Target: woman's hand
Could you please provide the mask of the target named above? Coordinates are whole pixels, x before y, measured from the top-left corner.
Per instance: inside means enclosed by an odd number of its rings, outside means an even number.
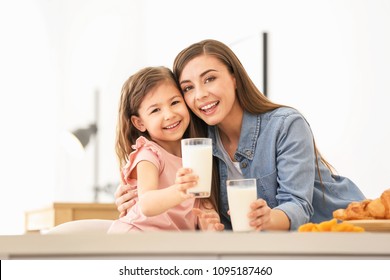
[[[260,231],[268,228],[271,222],[271,208],[268,206],[266,201],[262,199],[258,199],[250,205],[251,211],[248,215],[248,216],[251,220],[250,225],[255,228],[256,231]]]
[[[119,218],[125,216],[128,210],[136,203],[135,199],[138,195],[137,190],[135,185],[120,184],[115,192],[115,203],[119,212],[120,212]]]

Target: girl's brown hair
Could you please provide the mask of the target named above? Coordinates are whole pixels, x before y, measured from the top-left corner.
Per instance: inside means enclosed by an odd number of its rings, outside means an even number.
[[[122,87],[119,105],[119,111],[116,132],[116,143],[115,147],[120,169],[126,164],[129,155],[133,150],[131,146],[135,144],[137,137],[144,136],[149,139],[150,139],[148,132],[142,132],[133,126],[131,119],[131,115],[139,116],[138,113],[140,105],[147,94],[152,90],[164,82],[170,82],[178,87],[178,85],[170,69],[163,67],[147,67],[140,70],[128,78]]]
[[[124,167],[129,158],[129,154],[133,151],[132,147],[136,142],[137,138],[143,136],[150,140],[150,137],[147,131],[143,132],[134,127],[131,121],[131,116],[138,116],[139,108],[143,100],[148,93],[163,83],[168,82],[176,86],[181,93],[181,89],[172,72],[169,68],[162,66],[156,67],[147,67],[138,71],[127,79],[122,87],[119,105],[118,121],[117,122],[115,148],[120,170]],[[182,138],[195,137],[207,137],[207,126],[203,125],[201,120],[194,115],[189,109],[191,120],[188,128]],[[213,192],[209,200],[218,212],[216,197],[217,191],[215,189],[219,187],[218,178],[218,170],[213,166]]]

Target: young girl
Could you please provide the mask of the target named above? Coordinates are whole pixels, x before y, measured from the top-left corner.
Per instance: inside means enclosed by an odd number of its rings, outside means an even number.
[[[117,130],[116,145],[116,150],[121,171],[122,184],[135,186],[138,194],[135,205],[111,225],[108,233],[120,233],[132,231],[163,230],[195,230],[196,228],[221,230],[223,226],[219,221],[219,216],[215,209],[214,195],[208,200],[199,201],[185,191],[194,186],[198,178],[189,170],[181,167],[181,140],[183,136],[188,137],[196,136],[195,131],[190,123],[191,117],[172,72],[167,67],[148,67],[137,72],[126,81],[122,89]]]

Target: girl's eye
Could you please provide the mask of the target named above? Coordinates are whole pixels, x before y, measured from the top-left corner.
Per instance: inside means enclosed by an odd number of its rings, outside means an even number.
[[[173,100],[172,105],[175,105],[181,102],[177,100],[175,101],[174,102]]]
[[[161,110],[158,108],[156,108],[154,109],[149,113],[151,114],[156,113]]]

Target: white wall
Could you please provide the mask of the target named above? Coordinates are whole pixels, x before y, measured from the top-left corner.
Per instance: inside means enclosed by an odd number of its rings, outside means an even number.
[[[294,1],[206,0],[188,1],[172,0],[70,1],[52,0],[38,1],[18,0],[0,2],[0,32],[2,39],[0,46],[0,121],[3,132],[1,138],[0,213],[3,223],[0,234],[23,233],[23,214],[26,209],[41,207],[53,201],[92,201],[92,144],[87,150],[85,157],[81,160],[74,159],[59,146],[58,136],[63,129],[72,129],[88,125],[93,119],[93,94],[96,89],[101,92],[100,125],[100,184],[115,183],[118,175],[114,149],[115,125],[120,89],[125,79],[138,68],[149,65],[172,65],[175,55],[188,44],[207,38],[214,38],[231,45],[261,89],[261,47],[260,34],[265,31],[269,32],[270,55],[269,95],[274,101],[293,106],[302,111],[312,126],[320,150],[339,172],[354,180],[368,197],[375,197],[390,186],[389,165],[386,160],[390,155],[389,144],[390,132],[386,111],[389,91],[390,39],[389,25],[390,3],[385,0]],[[111,201],[112,197],[104,196],[101,201]]]
[[[367,197],[375,198],[385,189],[390,187],[390,165],[386,162],[390,155],[390,129],[387,111],[390,89],[389,73],[390,57],[390,2],[383,0],[368,1],[363,0],[319,1],[300,0],[292,1],[253,1],[249,0],[237,1],[212,1],[202,0],[191,6],[163,14],[159,12],[168,2],[180,7],[182,0],[174,1],[149,1],[146,44],[149,62],[163,62],[171,65],[176,53],[191,43],[206,38],[215,38],[230,44],[249,71],[256,83],[262,88],[259,67],[259,37],[262,32],[269,32],[269,97],[276,102],[293,106],[300,110],[306,117],[310,123],[320,150],[326,159],[333,164],[339,173],[349,177],[359,185]],[[167,53],[167,59],[163,60],[162,52]],[[238,45],[234,43],[241,39],[246,39]],[[176,42],[174,46],[165,42]]]
[[[1,234],[20,233],[24,225],[23,215],[26,208],[35,207],[48,202],[52,199],[56,178],[57,164],[55,154],[55,148],[56,138],[54,133],[57,122],[56,102],[58,95],[54,94],[58,89],[52,58],[54,53],[50,47],[46,33],[46,24],[43,20],[40,7],[34,2],[24,1],[1,1],[0,6],[0,32],[1,36],[0,53],[0,125],[1,129],[0,146],[0,206]]]

